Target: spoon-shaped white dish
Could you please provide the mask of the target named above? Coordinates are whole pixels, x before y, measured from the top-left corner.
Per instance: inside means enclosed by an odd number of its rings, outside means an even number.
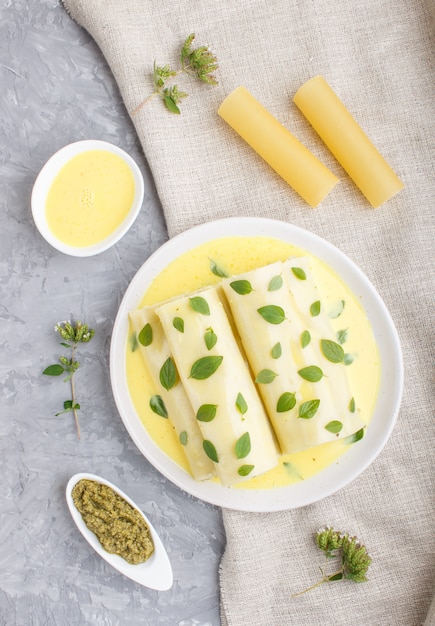
[[[151,589],[162,591],[167,590],[172,586],[173,580],[172,568],[166,551],[156,531],[149,520],[134,502],[121,490],[107,480],[96,475],[85,473],[80,473],[71,477],[66,488],[66,498],[68,506],[74,521],[83,536],[99,555],[122,574],[140,584]],[[154,546],[154,551],[146,562],[136,565],[130,564],[118,555],[108,553],[102,546],[96,535],[88,529],[72,498],[72,491],[77,482],[83,479],[92,480],[101,484],[106,485],[112,489],[140,513],[148,526]]]

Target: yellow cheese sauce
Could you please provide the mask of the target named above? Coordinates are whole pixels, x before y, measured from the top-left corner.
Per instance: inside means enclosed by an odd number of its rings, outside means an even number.
[[[121,157],[106,150],[90,150],[74,157],[63,166],[55,178],[49,190],[46,201],[46,217],[49,228],[60,241],[75,247],[85,247],[93,245],[107,238],[125,219],[132,205],[135,192],[135,184],[133,175],[129,167]]]
[[[152,282],[143,297],[140,306],[151,305],[173,297],[189,293],[206,286],[218,284],[221,279],[212,273],[210,267],[212,261],[229,276],[246,272],[277,261],[283,261],[293,256],[307,256],[306,251],[286,242],[265,237],[240,237],[221,238],[196,247],[169,264]],[[347,338],[342,348],[354,359],[346,370],[356,406],[366,424],[370,421],[377,395],[380,376],[380,364],[378,350],[370,324],[357,298],[333,271],[314,257],[310,256],[314,260],[316,272],[320,279],[319,289],[323,306],[333,315],[340,314],[331,321],[335,332],[347,330]],[[126,350],[126,372],[130,394],[137,413],[150,436],[161,449],[188,473],[188,466],[181,446],[170,421],[153,413],[149,407],[149,398],[156,393],[139,350],[135,349],[135,335],[131,333]],[[280,456],[278,467],[264,474],[238,484],[234,489],[267,489],[285,486],[309,478],[337,460],[352,444],[342,439],[293,454]]]

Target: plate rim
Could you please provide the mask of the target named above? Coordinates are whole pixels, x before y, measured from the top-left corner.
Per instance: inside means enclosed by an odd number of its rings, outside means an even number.
[[[319,501],[343,488],[355,479],[372,463],[385,447],[397,420],[403,392],[404,367],[400,339],[394,322],[384,302],[375,287],[359,267],[340,249],[314,233],[288,222],[268,218],[246,217],[231,217],[211,221],[193,227],[168,240],[146,259],[131,281],[121,301],[114,323],[110,348],[110,376],[112,391],[119,414],[130,436],[139,450],[154,467],[169,480],[187,493],[213,505],[246,512],[271,512],[294,509]],[[211,240],[233,236],[241,231],[247,236],[266,236],[294,244],[325,262],[350,288],[359,301],[371,323],[378,345],[381,363],[381,377],[378,396],[371,423],[363,440],[339,457],[337,462],[308,479],[296,484],[269,490],[247,490],[226,488],[219,484],[196,481],[165,454],[150,437],[136,412],[128,391],[125,363],[129,327],[127,311],[136,308],[154,277],[181,254]],[[380,321],[375,325],[372,318],[375,314],[380,315]],[[391,394],[395,398],[391,405]],[[390,416],[385,419],[385,411]]]

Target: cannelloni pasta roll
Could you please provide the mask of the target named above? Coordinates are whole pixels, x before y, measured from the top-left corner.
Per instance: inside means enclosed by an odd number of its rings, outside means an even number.
[[[217,474],[224,485],[228,486],[263,473],[274,467],[278,460],[276,446],[268,419],[253,382],[247,365],[240,351],[216,288],[209,288],[197,293],[169,301],[156,308],[156,312],[160,319],[177,367],[178,373],[191,403],[204,439],[203,447],[207,454],[214,462]]]
[[[193,409],[182,385],[171,373],[171,366],[172,356],[159,319],[154,311],[154,307],[144,307],[144,308],[130,312],[129,316],[137,336],[140,351],[158,393],[154,396],[153,400],[157,405],[157,410],[166,411],[168,417],[173,425],[183,449],[193,477],[197,480],[209,479],[216,474],[213,463],[204,452],[202,436]],[[163,400],[163,407],[159,403],[159,397]]]
[[[223,281],[222,285],[246,354],[282,452],[292,453],[328,442],[354,433],[364,425],[357,413],[352,413],[352,399],[343,369],[338,375],[338,364],[333,364],[336,369],[332,372],[314,341],[308,341],[311,331],[311,320],[304,310],[299,312],[299,302],[290,293],[287,278],[288,271],[281,262],[272,264]],[[326,369],[330,372],[326,378]]]
[[[346,436],[362,428],[365,424],[355,407],[355,403],[346,369],[346,355],[341,343],[334,330],[319,287],[319,281],[316,275],[315,266],[309,257],[296,257],[287,260],[284,264],[284,275],[287,281],[294,311],[298,311],[302,325],[310,331],[310,345],[314,360],[320,367],[323,373],[323,380],[327,382],[334,400],[337,419],[343,423],[343,428],[340,432],[340,436]]]

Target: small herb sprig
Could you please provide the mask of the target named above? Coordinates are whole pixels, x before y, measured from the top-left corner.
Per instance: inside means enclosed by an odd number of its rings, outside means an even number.
[[[351,580],[355,582],[363,582],[367,581],[366,575],[372,560],[367,551],[366,547],[360,543],[356,537],[352,537],[345,533],[339,532],[330,527],[319,529],[316,535],[316,542],[319,548],[325,552],[326,559],[324,567],[320,568],[322,576],[320,580],[313,585],[301,592],[294,594],[296,596],[303,594],[319,586],[324,583],[341,580]],[[340,567],[331,573],[327,573],[328,560],[332,558],[338,558],[340,561]]]
[[[64,410],[54,415],[58,416],[68,412],[73,412],[77,431],[78,438],[80,439],[80,427],[77,412],[80,408],[80,404],[76,401],[74,381],[74,375],[80,365],[76,358],[76,351],[79,343],[86,343],[90,342],[96,332],[87,325],[77,321],[73,325],[69,320],[57,323],[53,329],[60,334],[63,340],[60,345],[71,350],[70,356],[60,356],[58,364],[53,364],[44,369],[43,374],[49,376],[59,376],[67,372],[64,382],[70,382],[71,390],[71,400],[64,401]]]
[[[175,70],[168,65],[160,66],[154,62],[153,77],[153,83],[155,91],[142,102],[131,114],[136,115],[146,103],[156,96],[160,96],[166,107],[171,113],[180,114],[179,103],[189,95],[185,92],[180,90],[176,84],[168,85],[169,81],[182,74],[186,74],[195,77],[202,82],[212,86],[218,84],[213,72],[218,69],[217,59],[214,53],[210,50],[208,45],[204,45],[197,48],[191,48],[196,34],[190,34],[186,39],[182,47],[180,58],[181,67]]]

